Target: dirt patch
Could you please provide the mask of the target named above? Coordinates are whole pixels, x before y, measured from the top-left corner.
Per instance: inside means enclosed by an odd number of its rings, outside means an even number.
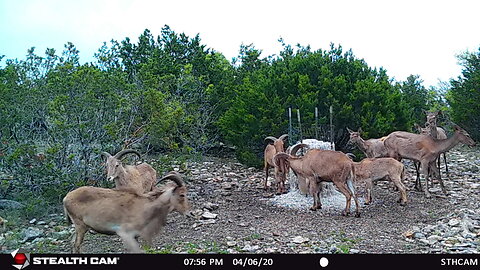
[[[311,199],[302,195],[286,194],[282,200],[263,190],[263,172],[252,168],[246,168],[233,160],[214,158],[208,158],[203,162],[188,164],[187,180],[192,211],[192,216],[183,216],[177,213],[170,214],[164,230],[154,241],[154,246],[147,252],[165,253],[383,253],[478,253],[480,244],[479,198],[480,192],[480,178],[475,171],[480,165],[480,156],[477,151],[462,148],[449,153],[449,179],[445,181],[450,194],[443,199],[436,183],[432,193],[440,196],[426,199],[422,192],[414,191],[414,175],[413,166],[408,165],[408,205],[400,206],[397,201],[399,195],[389,182],[378,182],[373,191],[374,201],[369,205],[362,205],[360,218],[342,216],[343,202],[326,211],[317,211],[313,212],[309,210]],[[115,253],[124,252],[123,246],[119,237],[87,233],[82,250],[86,253]],[[45,252],[64,252],[70,250],[70,241],[64,240]],[[288,207],[288,200],[302,199],[301,207]]]
[[[154,251],[158,252],[201,253],[211,252],[218,253],[269,253],[273,252],[284,253],[333,253],[337,252],[354,253],[402,253],[455,252],[454,250],[435,248],[426,244],[408,233],[418,231],[427,226],[441,222],[452,214],[452,209],[478,209],[479,188],[469,188],[468,184],[480,180],[477,175],[465,174],[469,167],[478,166],[480,161],[474,152],[463,149],[449,155],[465,165],[461,166],[455,160],[450,163],[450,180],[446,180],[450,194],[447,198],[435,197],[427,200],[423,193],[413,190],[414,173],[410,168],[407,186],[411,189],[408,193],[409,204],[401,206],[396,202],[399,195],[388,182],[378,182],[374,189],[374,202],[370,205],[362,205],[362,213],[360,218],[340,216],[344,200],[328,210],[313,212],[309,210],[311,198],[300,195],[288,194],[273,198],[262,189],[263,173],[252,168],[246,168],[237,163],[213,158],[206,162],[192,164],[190,189],[193,209],[199,211],[207,211],[218,215],[210,221],[172,214],[163,233],[156,238]],[[84,250],[91,252],[123,252],[119,238],[90,235],[86,240]],[[290,196],[291,201],[300,198],[304,199],[303,208],[281,205],[279,198]],[[477,233],[468,252],[478,252],[479,235]],[[207,209],[208,204],[216,205],[214,209]],[[472,231],[479,232],[478,224]],[[440,191],[434,194],[441,195]]]

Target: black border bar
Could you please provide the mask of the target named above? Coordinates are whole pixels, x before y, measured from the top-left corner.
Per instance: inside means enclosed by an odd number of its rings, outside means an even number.
[[[480,269],[480,254],[345,254],[30,254],[30,264],[23,269],[130,269],[134,269],[138,267],[157,268],[165,268],[178,270],[185,269],[289,269],[296,270],[300,267],[304,269],[346,269],[353,267],[360,269],[389,269],[394,266],[430,269]],[[0,269],[15,269],[13,258],[10,254],[0,254]]]

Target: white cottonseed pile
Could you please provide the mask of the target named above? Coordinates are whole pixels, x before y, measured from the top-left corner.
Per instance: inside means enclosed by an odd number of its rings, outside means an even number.
[[[308,210],[313,204],[313,197],[301,194],[296,185],[296,177],[291,171],[288,178],[290,185],[290,191],[286,194],[278,195],[268,200],[273,204],[282,207],[297,209],[304,209]],[[337,190],[332,183],[323,183],[323,188],[320,197],[322,205],[322,209],[320,211],[330,212],[331,211],[340,211],[345,208],[346,200],[345,196]],[[335,148],[334,143],[333,145],[329,142],[325,142],[314,139],[304,139],[301,143],[307,144],[309,149],[319,149],[330,150]],[[355,211],[355,204],[352,199],[351,211]],[[362,206],[364,200],[360,197],[359,201]],[[292,148],[296,145],[300,143],[299,141],[298,143],[292,146]]]

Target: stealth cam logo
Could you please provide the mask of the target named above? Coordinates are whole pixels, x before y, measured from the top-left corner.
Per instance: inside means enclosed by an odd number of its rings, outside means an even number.
[[[27,267],[30,263],[30,254],[24,253],[23,250],[17,249],[11,253],[12,256],[14,261],[14,265],[13,263],[12,266],[18,269],[23,269]]]

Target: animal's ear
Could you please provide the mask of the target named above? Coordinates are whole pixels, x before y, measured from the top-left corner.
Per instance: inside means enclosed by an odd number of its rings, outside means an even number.
[[[353,131],[347,127],[346,128],[347,130],[350,134],[354,132]]]
[[[357,132],[359,133],[362,133],[363,132],[361,127],[360,126]]]
[[[428,111],[427,111],[423,109],[422,108],[422,112],[425,114],[428,114]]]
[[[453,127],[455,131],[459,131],[463,129],[462,128],[456,124],[454,124]]]
[[[440,110],[438,110],[437,113],[437,115],[442,115],[442,111]]]
[[[421,126],[416,123],[414,123],[414,128],[418,131],[422,130],[421,129]]]

